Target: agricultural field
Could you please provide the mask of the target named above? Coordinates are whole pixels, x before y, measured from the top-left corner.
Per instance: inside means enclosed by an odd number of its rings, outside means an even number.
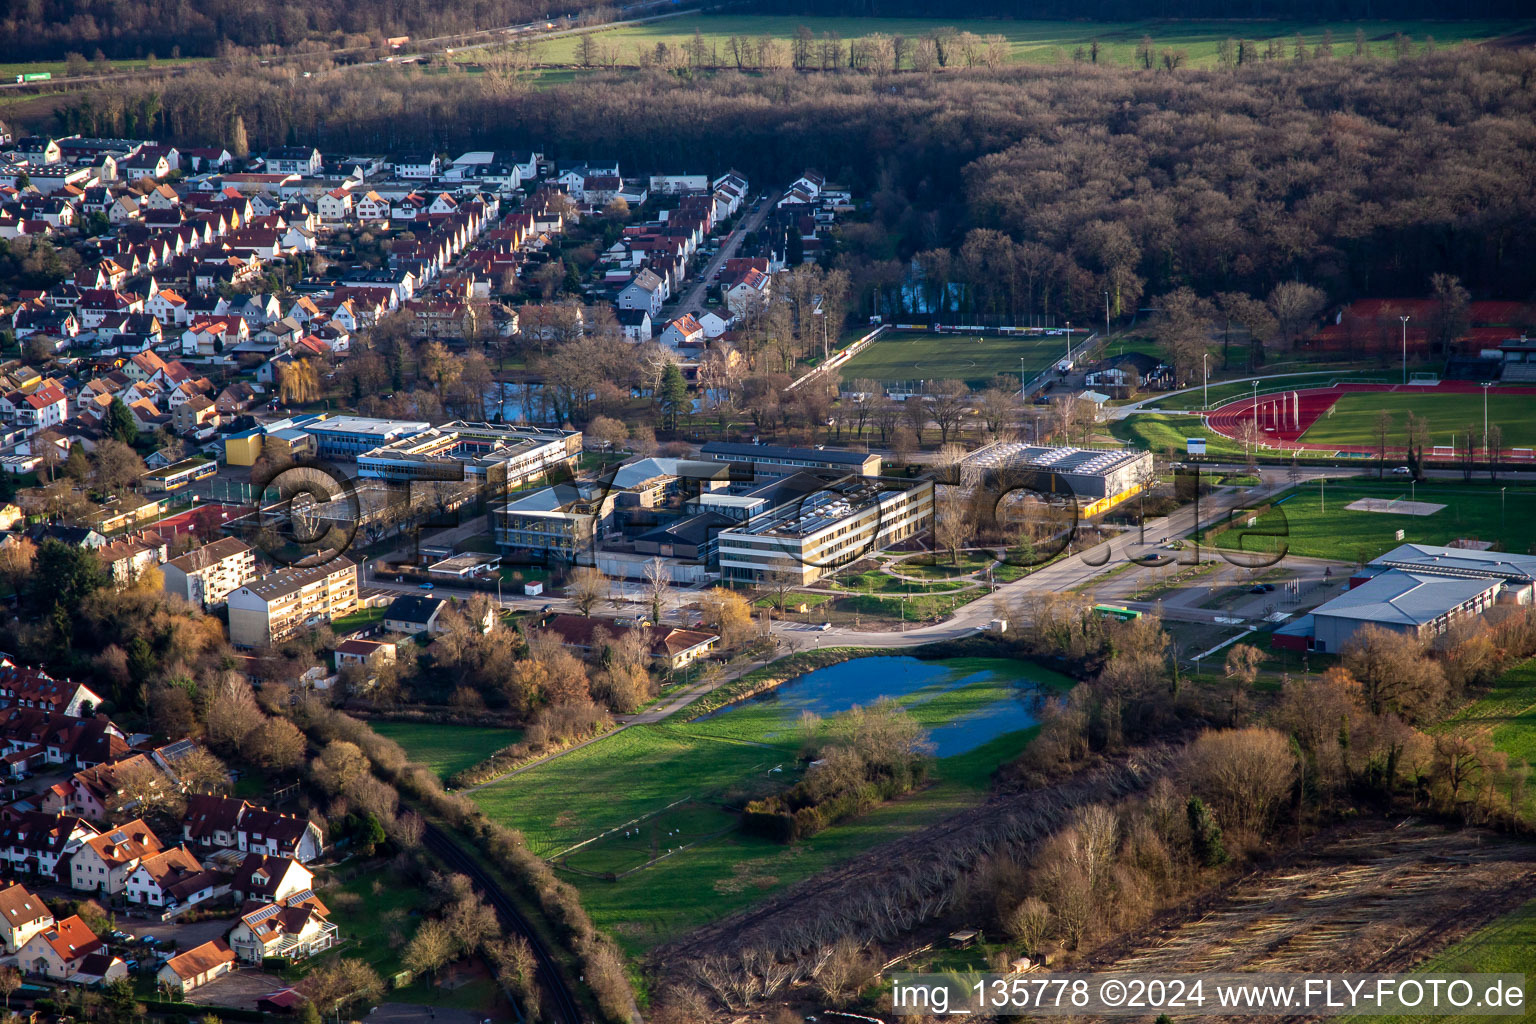
[[[1277,497],[1272,509],[1259,517],[1251,532],[1236,527],[1215,537],[1216,547],[1254,552],[1276,551],[1282,543],[1289,554],[1353,562],[1373,559],[1402,542],[1443,545],[1464,537],[1493,542],[1496,549],[1524,553],[1536,546],[1536,485],[1510,483],[1502,496],[1500,484],[1429,481],[1410,487],[1408,480],[1328,480],[1325,487],[1312,481]],[[1445,505],[1440,511],[1424,516],[1347,509],[1347,505],[1363,497]],[[1404,542],[1396,540],[1396,530],[1404,531]]]
[[[922,380],[961,379],[973,388],[985,387],[998,374],[1018,375],[1022,371],[1030,380],[1066,353],[1066,337],[1024,337],[888,332],[838,369],[844,381],[867,378],[885,383],[914,382]]]
[[[1456,22],[1422,21],[1317,22],[1192,20],[1165,21],[1154,19],[1114,22],[809,17],[732,15],[691,15],[595,32],[601,45],[616,47],[620,65],[637,65],[637,48],[653,53],[659,43],[673,49],[693,42],[697,32],[709,53],[708,65],[733,65],[727,41],[732,37],[777,39],[786,55],[795,32],[803,25],[819,38],[828,32],[844,40],[878,33],[915,39],[944,26],[983,37],[996,34],[1005,38],[1009,59],[1014,63],[1051,64],[1071,62],[1080,46],[1086,52],[1098,40],[1101,62],[1133,66],[1141,38],[1151,37],[1155,55],[1166,49],[1183,52],[1186,66],[1215,66],[1223,39],[1249,39],[1262,51],[1270,38],[1280,41],[1286,59],[1292,59],[1298,34],[1309,55],[1331,35],[1335,56],[1353,55],[1356,29],[1364,31],[1366,52],[1370,57],[1387,58],[1397,53],[1395,36],[1400,33],[1412,40],[1414,53],[1422,50],[1431,36],[1437,46],[1482,42],[1532,28],[1530,21],[1498,20]],[[539,44],[539,59],[550,65],[576,64],[580,37],[573,34]],[[469,51],[455,57],[472,61],[485,51]]]
[[[923,662],[908,658],[861,658],[793,679],[769,696],[729,706],[692,722],[633,727],[523,774],[475,791],[474,798],[494,819],[523,831],[532,850],[563,865],[597,924],[612,931],[635,954],[865,850],[981,802],[996,766],[1017,756],[1034,732],[1032,706],[1019,694],[1069,686],[1063,677],[1009,660],[975,659]],[[802,737],[796,722],[804,709],[826,715],[884,693],[896,696],[929,731],[937,750],[932,782],[920,791],[791,846],[740,834],[722,807],[792,784],[799,774]],[[633,872],[613,881],[606,875]]]
[[[1428,444],[1442,446],[1463,443],[1469,425],[1481,433],[1484,416],[1484,401],[1481,393],[1455,394],[1433,392],[1406,396],[1400,392],[1346,393],[1302,435],[1303,442],[1345,446],[1373,446],[1379,443],[1375,421],[1382,410],[1391,414],[1393,423],[1388,445],[1403,446],[1407,410],[1428,421]],[[1529,394],[1488,394],[1487,399],[1487,423],[1501,426],[1504,447],[1536,447],[1536,388]]]
[[[522,735],[521,730],[487,726],[476,726],[380,720],[369,723],[374,732],[399,744],[410,759],[426,766],[445,779],[485,759],[496,752],[519,741]]]

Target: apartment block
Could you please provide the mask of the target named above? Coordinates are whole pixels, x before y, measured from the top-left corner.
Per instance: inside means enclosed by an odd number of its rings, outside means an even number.
[[[230,640],[234,645],[247,648],[270,646],[314,626],[329,622],[354,610],[358,599],[358,576],[356,564],[346,557],[340,557],[321,565],[284,569],[243,585],[228,594]]]
[[[224,603],[230,593],[257,577],[253,548],[236,538],[227,536],[163,563],[162,569],[164,590],[182,597],[197,606],[205,609]]]

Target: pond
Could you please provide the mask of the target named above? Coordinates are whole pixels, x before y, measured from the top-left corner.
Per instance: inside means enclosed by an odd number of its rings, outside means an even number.
[[[923,660],[907,656],[878,656],[858,658],[807,673],[753,698],[714,711],[704,719],[728,717],[735,714],[773,712],[789,728],[804,710],[826,717],[859,705],[864,707],[886,696],[899,701],[927,730],[937,758],[965,753],[998,737],[1035,726],[1040,706],[1065,681],[1059,676],[1029,664],[1007,659],[966,658],[945,660]]]

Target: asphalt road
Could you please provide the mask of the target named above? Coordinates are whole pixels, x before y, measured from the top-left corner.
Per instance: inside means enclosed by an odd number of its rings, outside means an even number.
[[[993,617],[994,600],[1001,597],[1011,608],[1029,592],[1065,592],[1106,574],[1133,557],[1167,565],[1177,561],[1181,552],[1164,550],[1162,544],[1196,533],[1197,525],[1210,525],[1222,518],[1235,503],[1229,498],[1218,504],[1216,500],[1202,499],[1198,524],[1194,505],[1184,506],[1168,516],[1148,521],[1142,530],[1124,533],[1040,568],[1020,580],[997,587],[995,597],[985,595],[957,609],[948,621],[904,631],[872,632],[838,627],[823,632],[811,624],[778,621],[770,628],[793,649],[802,650],[825,646],[850,646],[876,648],[903,648],[972,635],[985,628]],[[1244,493],[1237,502],[1248,506],[1291,486],[1288,471],[1261,471],[1262,489]],[[1201,609],[1180,615],[1193,621],[1214,621],[1222,612]],[[1302,473],[1302,480],[1344,473],[1348,471],[1313,470]]]
[[[673,315],[702,310],[706,291],[715,275],[729,258],[733,258],[746,234],[760,228],[768,213],[783,194],[781,190],[776,190],[768,194],[768,198],[747,214],[724,241],[715,256],[711,258],[673,308]]]

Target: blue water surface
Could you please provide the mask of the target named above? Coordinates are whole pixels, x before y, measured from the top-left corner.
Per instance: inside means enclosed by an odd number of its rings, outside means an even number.
[[[1027,666],[1021,663],[1017,675],[1006,676],[994,670],[967,671],[940,660],[922,660],[904,655],[859,658],[812,671],[755,697],[716,710],[703,718],[724,716],[744,708],[768,704],[783,711],[786,721],[791,721],[804,710],[825,717],[847,710],[856,705],[866,706],[885,696],[900,700],[911,709],[940,694],[990,679],[1007,678],[1017,684],[1016,695],[990,703],[928,731],[935,757],[944,757],[965,753],[1000,736],[1036,725],[1042,690],[1028,679]]]

